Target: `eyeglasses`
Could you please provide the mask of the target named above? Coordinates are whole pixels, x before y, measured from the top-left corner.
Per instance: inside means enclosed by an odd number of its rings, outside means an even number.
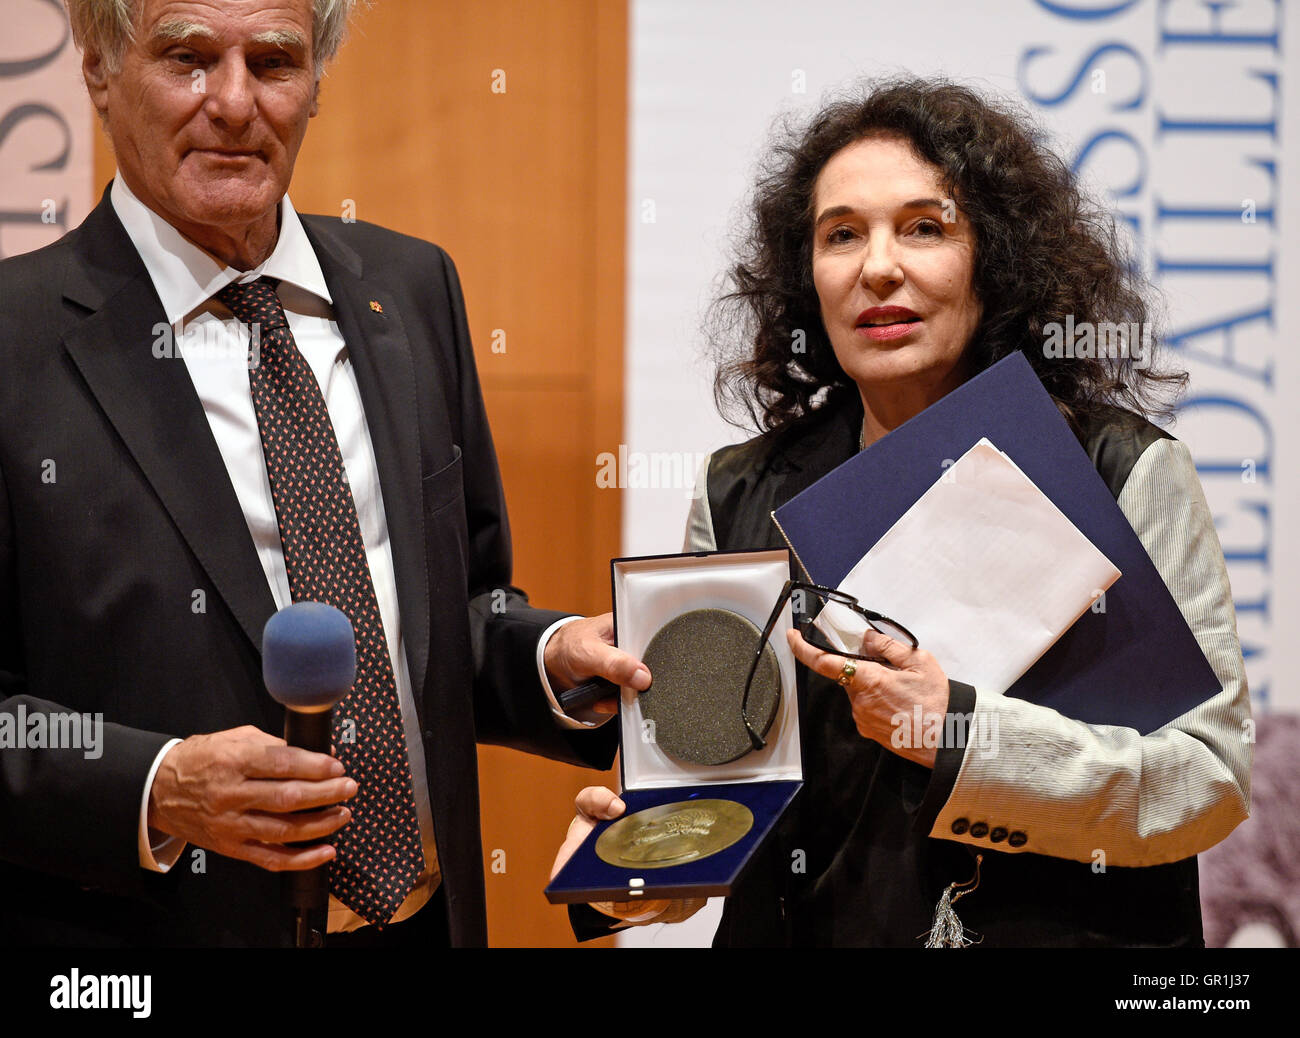
[[[860,637],[862,631],[856,630],[862,621],[871,629],[913,649],[918,647],[918,640],[906,627],[884,615],[862,607],[854,596],[838,590],[800,581],[787,580],[761,634],[748,675],[742,700],[742,720],[755,749],[763,749],[767,743],[750,722],[748,712],[751,688],[765,649],[786,602],[793,599],[793,612],[798,614],[795,623],[803,638],[816,648],[854,660],[879,661],[879,657],[847,651],[831,643],[815,622],[827,608],[847,610],[850,616],[836,617],[846,622],[834,626],[850,637]]]

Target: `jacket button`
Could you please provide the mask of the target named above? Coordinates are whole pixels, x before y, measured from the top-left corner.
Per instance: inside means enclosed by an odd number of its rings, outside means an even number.
[[[957,818],[951,824],[951,830],[954,834],[959,835],[966,833],[969,828],[969,823],[967,819],[963,818]]]
[[[983,838],[988,834],[989,830],[987,823],[981,821],[972,824],[970,827],[970,835],[977,838]]]
[[[425,730],[423,733],[424,738],[427,742],[433,740],[434,734],[432,730]]]
[[[992,829],[989,837],[991,842],[998,843],[1008,838],[1008,830],[1003,827],[999,826]]]
[[[1021,831],[1014,831],[1009,834],[1008,842],[1010,846],[1017,847],[1025,845],[1027,841],[1027,835]]]

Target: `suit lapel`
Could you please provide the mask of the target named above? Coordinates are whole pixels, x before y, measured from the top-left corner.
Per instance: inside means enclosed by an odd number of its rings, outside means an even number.
[[[196,557],[259,654],[263,625],[276,608],[241,508],[183,360],[154,357],[155,325],[166,325],[166,316],[142,260],[113,212],[107,195],[79,229],[64,295],[92,312],[64,336],[64,345],[104,411]],[[394,564],[404,640],[418,705],[428,662],[429,606],[421,485],[422,466],[413,362],[396,300],[384,286],[366,281],[359,256],[335,235],[304,218],[304,226],[319,257],[354,369],[375,453]]]
[[[414,365],[397,300],[385,285],[367,274],[357,253],[336,234],[324,218],[302,217],[304,228],[317,254],[332,297],[337,321],[355,372],[378,469],[396,579],[402,629],[417,708],[422,711],[422,694],[428,661],[429,629],[429,581],[425,542],[422,484],[423,469]]]
[[[64,336],[64,345],[102,408],[218,592],[234,614],[256,651],[260,653],[263,625],[276,608],[245,519],[183,359],[154,356],[153,345],[168,321],[146,269],[106,197],[78,231],[80,237],[68,274],[65,296],[93,312]]]

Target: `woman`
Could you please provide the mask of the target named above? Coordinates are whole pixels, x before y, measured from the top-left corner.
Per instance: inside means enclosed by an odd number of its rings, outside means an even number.
[[[1109,217],[1085,204],[1069,171],[1015,115],[960,85],[902,79],[829,106],[777,145],[756,189],[751,230],[716,316],[717,342],[743,344],[742,356],[722,355],[716,387],[721,406],[740,405],[761,422],[763,435],[712,454],[688,522],[686,550],[781,548],[770,511],[983,369],[1016,350],[1025,354],[1101,472],[1182,610],[1222,685],[1222,692],[1154,734],[1082,723],[1028,702],[984,693],[949,678],[930,654],[873,634],[864,647],[893,665],[856,664],[787,635],[801,667],[799,695],[805,788],[727,902],[715,943],[726,945],[919,945],[932,933],[933,943],[1007,945],[1199,945],[1202,940],[1195,854],[1224,838],[1248,814],[1250,747],[1244,736],[1250,706],[1222,552],[1188,450],[1146,420],[1170,410],[1168,396],[1186,377],[1154,372],[1148,352],[1115,359],[1052,359],[1044,347],[1051,322],[1149,322],[1140,282],[1124,262]],[[919,703],[926,713],[973,713],[968,743],[996,724],[999,754],[893,746],[890,717]],[[572,836],[622,809],[605,790],[582,793]]]

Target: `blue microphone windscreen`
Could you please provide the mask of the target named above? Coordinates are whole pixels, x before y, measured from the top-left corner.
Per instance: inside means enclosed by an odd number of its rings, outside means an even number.
[[[289,709],[314,710],[331,706],[349,691],[355,679],[356,667],[355,636],[348,616],[335,607],[315,602],[296,602],[278,611],[266,623],[263,634],[263,671],[265,683],[272,697]]]

